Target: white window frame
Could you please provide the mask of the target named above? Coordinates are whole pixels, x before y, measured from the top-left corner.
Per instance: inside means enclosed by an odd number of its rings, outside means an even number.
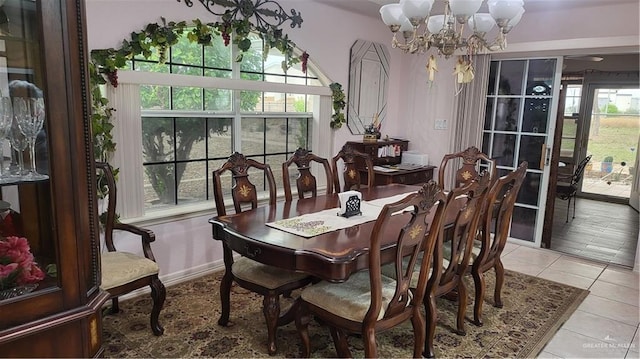
[[[318,155],[327,158],[332,157],[333,138],[329,124],[331,120],[332,110],[331,89],[327,86],[310,86],[235,79],[217,78],[188,75],[121,70],[118,74],[119,84],[117,88],[107,87],[106,94],[110,106],[115,109],[113,120],[114,127],[113,134],[117,148],[111,163],[120,170],[118,180],[117,211],[122,219],[128,222],[143,223],[161,223],[181,218],[189,218],[211,212],[214,207],[214,200],[192,205],[177,206],[171,209],[154,211],[148,214],[144,214],[144,171],[143,167],[140,92],[140,85],[155,85],[181,87],[192,87],[269,92],[304,94],[318,96],[319,100],[314,102],[311,137],[312,151]],[[320,186],[326,185],[320,175]]]

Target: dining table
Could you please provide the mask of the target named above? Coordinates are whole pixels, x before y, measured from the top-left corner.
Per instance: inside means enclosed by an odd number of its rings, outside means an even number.
[[[355,225],[307,237],[268,225],[283,220],[334,209],[337,220],[340,205],[338,195],[333,193],[304,199],[297,199],[287,202],[278,202],[235,214],[214,217],[209,220],[212,226],[212,235],[214,239],[224,241],[229,248],[240,255],[265,264],[289,270],[304,272],[321,279],[333,282],[342,282],[348,279],[351,274],[368,267],[368,251],[370,238],[376,217],[362,224],[359,218],[352,217]],[[360,191],[363,203],[388,198],[393,201],[418,190],[421,186],[413,185],[392,184],[367,188]],[[395,236],[387,236],[388,242],[382,244],[382,260],[392,261],[395,255],[393,251],[397,237],[397,232]],[[381,208],[383,202],[378,201]],[[398,218],[399,225],[403,222]]]

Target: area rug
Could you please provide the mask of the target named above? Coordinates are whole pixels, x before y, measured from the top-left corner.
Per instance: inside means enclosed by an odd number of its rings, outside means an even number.
[[[120,313],[105,315],[103,326],[105,358],[135,358],[221,357],[232,358],[269,357],[266,348],[266,328],[261,310],[262,298],[237,286],[233,286],[231,317],[234,327],[222,327],[216,324],[220,314],[219,284],[222,273],[218,272],[167,288],[167,299],[161,315],[161,322],[165,329],[164,335],[159,337],[153,335],[149,325],[150,296],[142,296],[120,303]],[[466,337],[451,332],[455,325],[455,304],[445,299],[439,299],[437,303],[439,317],[434,347],[438,357],[493,358],[518,358],[535,357],[587,295],[589,291],[507,270],[502,294],[504,308],[493,307],[493,291],[495,279],[492,273],[486,276],[489,298],[485,299],[482,327],[477,327],[470,321],[473,315],[473,301],[471,297],[467,309]],[[410,322],[377,335],[380,358],[408,358],[412,356],[413,335]],[[309,328],[313,357],[335,357],[336,353],[328,328],[313,322]],[[278,329],[278,357],[299,357],[299,339],[293,322]],[[356,335],[348,340],[354,357],[364,357],[362,340]],[[468,279],[467,288],[473,294],[473,283]],[[288,298],[282,309],[292,302]]]

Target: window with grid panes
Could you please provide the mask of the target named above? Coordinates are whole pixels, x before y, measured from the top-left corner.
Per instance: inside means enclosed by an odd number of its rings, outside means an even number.
[[[311,110],[315,96],[302,94],[262,91],[248,91],[177,86],[141,85],[140,89],[144,183],[145,212],[212,200],[213,194],[211,172],[222,165],[231,153],[238,151],[248,157],[270,165],[279,189],[283,189],[281,165],[298,147],[310,148],[312,120]],[[238,57],[232,46],[225,47],[221,39],[214,39],[212,47],[189,42],[185,36],[169,50],[167,63],[159,64],[156,58],[136,58],[131,61],[131,69],[136,71],[155,72],[183,75],[225,78],[233,80],[245,80],[313,86],[322,86],[320,79],[309,71],[303,74],[299,65],[284,72],[281,64],[284,56],[275,49],[271,49],[268,56],[264,57],[262,40],[255,34],[252,39],[252,49],[243,55],[240,62],[233,61]],[[263,179],[254,182],[259,189],[266,190]],[[231,186],[231,177],[225,185],[227,189]]]

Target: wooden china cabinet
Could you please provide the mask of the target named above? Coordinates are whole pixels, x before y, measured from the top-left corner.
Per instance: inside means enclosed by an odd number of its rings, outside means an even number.
[[[23,96],[12,90],[17,80],[26,81],[42,89],[45,112],[44,125],[37,135],[35,149],[36,171],[45,176],[31,177],[15,168],[23,156],[25,169],[31,169],[30,147],[21,152],[10,150],[8,137],[1,140],[4,150],[4,166],[0,180],[2,204],[11,208],[1,216],[4,221],[11,216],[13,224],[21,222],[20,228],[13,228],[7,233],[26,238],[37,263],[47,273],[32,292],[0,300],[0,357],[93,357],[102,355],[102,331],[101,308],[109,295],[99,289],[100,273],[98,227],[94,184],[95,178],[91,140],[86,35],[84,0],[0,0],[0,90],[5,97]],[[14,101],[14,122],[18,111]],[[18,126],[23,135],[28,136],[22,126]],[[33,93],[26,97],[39,97]]]

